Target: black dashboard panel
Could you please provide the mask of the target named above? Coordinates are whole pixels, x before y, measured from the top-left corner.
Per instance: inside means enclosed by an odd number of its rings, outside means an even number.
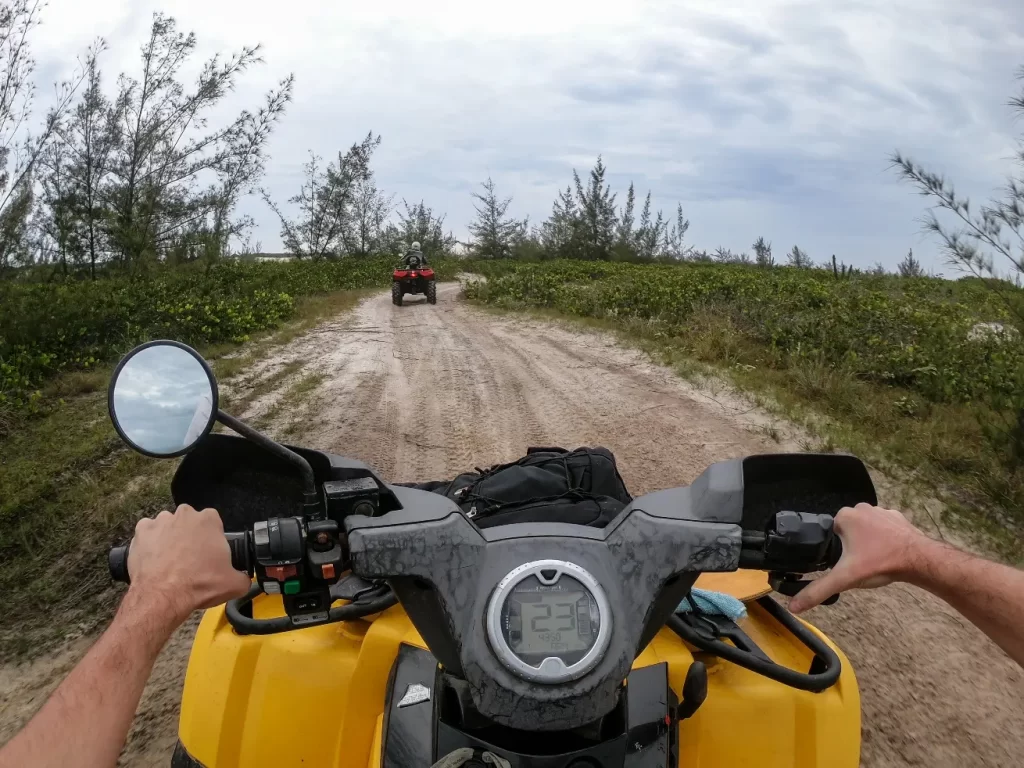
[[[423,508],[411,497],[403,511],[377,518],[349,517],[345,521],[354,572],[365,578],[387,578],[409,616],[441,664],[468,682],[479,713],[504,726],[525,730],[552,731],[574,728],[604,716],[617,704],[619,688],[640,649],[640,642],[667,619],[653,609],[670,612],[674,606],[658,598],[668,590],[678,605],[678,595],[692,585],[700,572],[736,570],[741,546],[739,525],[655,517],[643,511],[643,498],[604,530],[557,523],[505,526],[486,530],[486,536],[448,500],[423,491],[406,491],[422,495]],[[558,559],[586,569],[602,586],[611,605],[616,606],[609,647],[595,667],[583,677],[564,684],[547,685],[522,679],[506,669],[491,650],[483,620],[494,587],[511,571],[527,562]]]

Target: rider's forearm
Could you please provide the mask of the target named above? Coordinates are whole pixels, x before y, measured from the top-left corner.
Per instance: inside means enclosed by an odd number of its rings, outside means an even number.
[[[911,558],[906,572],[900,575],[901,579],[927,590],[940,597],[965,616],[987,635],[1020,665],[1024,666],[1024,591],[1024,572],[968,554],[929,539],[922,541]]]
[[[141,596],[130,589],[110,626],[24,729],[0,751],[0,768],[31,766],[35,768],[55,768],[72,765],[85,768],[110,768],[116,764],[146,682],[159,652],[181,620],[155,595]]]

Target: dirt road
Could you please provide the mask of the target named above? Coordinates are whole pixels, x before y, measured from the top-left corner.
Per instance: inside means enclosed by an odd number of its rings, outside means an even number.
[[[271,432],[310,446],[363,459],[391,480],[444,479],[468,468],[516,458],[530,445],[604,445],[613,450],[633,494],[690,482],[712,461],[779,448],[762,428],[770,419],[728,393],[701,391],[601,334],[580,332],[527,319],[496,316],[458,301],[458,286],[445,285],[435,307],[413,300],[396,309],[383,294],[296,340],[276,357],[256,365],[241,387],[267,388],[245,415],[259,420]],[[819,609],[811,618],[835,638],[851,658],[862,688],[864,725],[863,766],[1003,766],[1019,764],[1024,753],[1024,674],[978,632],[926,593],[898,586],[844,597],[836,607]],[[176,728],[176,708],[193,625],[183,629],[163,655],[144,699],[122,765],[165,766]],[[49,688],[47,669],[67,667],[64,661],[0,676],[0,686],[28,684],[38,698]]]

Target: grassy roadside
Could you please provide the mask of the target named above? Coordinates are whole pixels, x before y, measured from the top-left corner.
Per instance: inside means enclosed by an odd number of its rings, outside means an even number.
[[[814,439],[805,450],[850,451],[897,480],[907,489],[902,505],[930,496],[942,502],[941,523],[979,548],[1015,565],[1024,562],[1021,521],[1008,518],[991,504],[1002,470],[992,456],[974,407],[968,404],[930,403],[902,390],[865,381],[841,369],[808,361],[794,361],[782,368],[768,363],[766,350],[748,339],[733,324],[729,314],[710,306],[694,314],[686,325],[668,330],[660,322],[632,317],[611,318],[583,317],[519,302],[488,303],[484,298],[476,301],[490,311],[523,313],[530,316],[613,333],[624,343],[639,348],[686,379],[707,383],[709,379],[725,382],[749,396],[755,405],[806,430]],[[778,432],[768,427],[766,436],[779,440]]]
[[[71,372],[50,382],[43,396],[64,402],[46,415],[16,422],[0,446],[0,610],[5,617],[0,630],[0,661],[35,656],[57,641],[90,633],[107,621],[116,605],[119,589],[111,584],[106,571],[106,552],[111,543],[129,534],[138,519],[169,504],[168,485],[178,461],[155,461],[131,452],[118,440],[106,413],[106,389],[113,366],[101,366],[87,372]],[[218,344],[201,347],[224,388],[222,407],[241,414],[249,403],[275,386],[274,376],[238,392],[231,384],[252,364],[331,316],[348,310],[371,290],[351,290],[297,299],[294,317],[275,331],[259,333],[244,345]]]

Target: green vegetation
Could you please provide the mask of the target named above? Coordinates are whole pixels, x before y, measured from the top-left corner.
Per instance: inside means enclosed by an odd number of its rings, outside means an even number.
[[[288,263],[220,263],[209,268],[189,267],[159,269],[147,280],[119,277],[90,281],[36,284],[0,282],[0,411],[10,420],[15,414],[47,406],[41,386],[59,372],[88,371],[96,365],[114,360],[141,341],[164,337],[195,344],[245,341],[253,332],[273,328],[295,313],[295,297],[355,288],[386,287],[390,280],[391,260],[380,258]],[[446,267],[442,261],[437,267],[443,275]]]
[[[712,257],[687,245],[684,240],[690,225],[678,203],[674,223],[670,223],[662,211],[653,212],[651,192],[647,193],[638,218],[636,214],[636,193],[634,183],[629,185],[623,210],[617,209],[616,196],[606,179],[607,168],[599,155],[585,185],[575,168],[569,186],[558,193],[549,218],[538,227],[530,227],[528,220],[517,220],[508,213],[513,198],[500,198],[492,179],[482,183],[484,193],[474,192],[476,218],[469,224],[471,253],[478,258],[557,259],[576,259],[590,261],[676,261],[697,258],[709,261]],[[749,261],[748,257],[719,248],[718,259]]]
[[[790,268],[768,269],[732,264],[683,263],[675,266],[557,261],[530,263],[502,260],[477,262],[473,268],[489,279],[466,288],[470,297],[504,308],[542,308],[568,315],[600,319],[635,334],[673,363],[691,359],[721,367],[742,387],[769,394],[790,413],[815,423],[833,440],[868,457],[893,460],[945,490],[950,500],[985,508],[989,519],[1016,533],[1024,528],[1024,478],[1002,443],[997,425],[1024,382],[1024,352],[1014,333],[971,332],[978,322],[1009,322],[1008,302],[1021,307],[1024,292],[1004,284],[997,293],[983,280],[951,281],[856,274],[837,279],[834,271]],[[1001,544],[1016,550],[1015,540]]]

